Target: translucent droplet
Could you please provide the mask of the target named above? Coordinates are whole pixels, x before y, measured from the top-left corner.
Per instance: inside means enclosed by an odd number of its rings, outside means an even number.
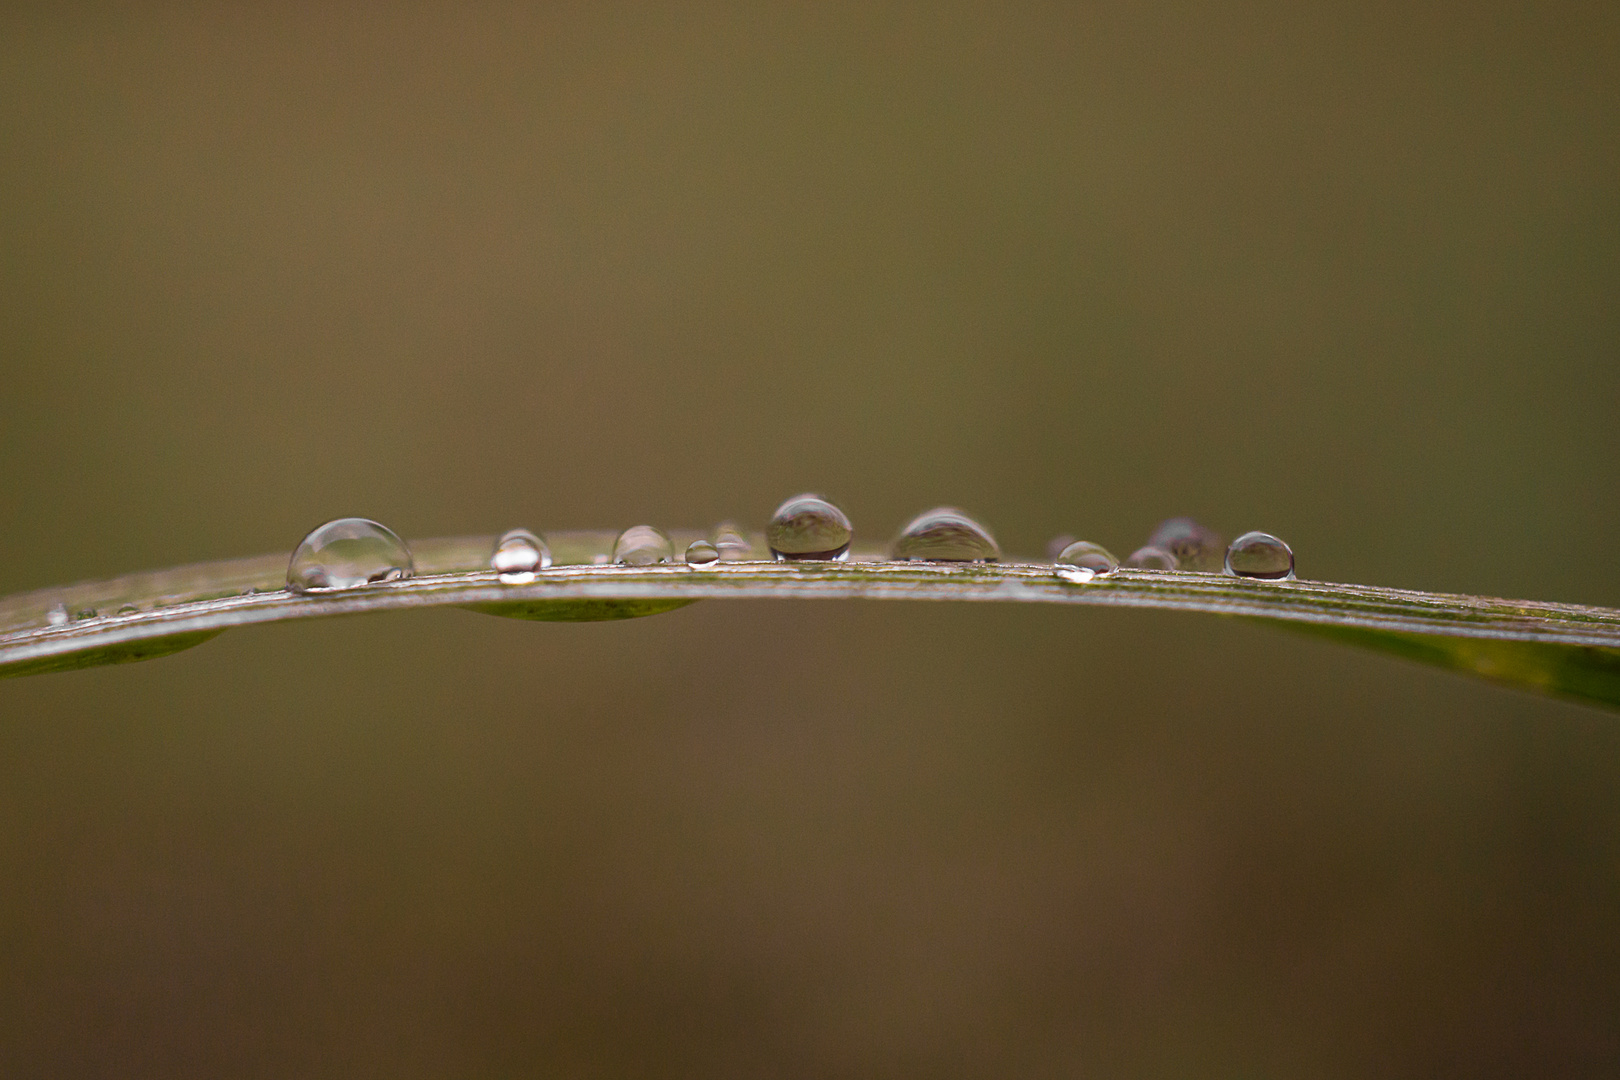
[[[54,626],[61,626],[66,624],[72,619],[65,604],[60,602],[49,609],[46,617],[49,625]]]
[[[288,568],[287,588],[299,592],[336,590],[409,578],[414,572],[412,557],[406,545],[395,533],[376,522],[361,518],[342,518],[323,524],[307,535],[294,552]]]
[[[508,584],[527,584],[536,580],[538,571],[548,568],[552,561],[550,549],[543,537],[526,529],[517,528],[507,531],[497,541],[490,564],[501,582]]]
[[[1235,576],[1266,579],[1289,579],[1294,577],[1294,556],[1288,545],[1274,535],[1252,530],[1235,539],[1225,553],[1225,572]]]
[[[1187,517],[1177,517],[1162,522],[1149,537],[1146,546],[1156,547],[1168,552],[1176,558],[1179,569],[1213,572],[1221,570],[1224,542],[1220,535]]]
[[[1086,541],[1077,541],[1065,547],[1059,554],[1054,566],[1054,572],[1066,580],[1082,583],[1113,573],[1118,567],[1118,561],[1109,551],[1097,544]]]
[[[117,614],[121,616],[126,616],[138,613],[138,607],[133,604],[125,604],[119,608]]]
[[[1165,571],[1174,571],[1180,567],[1176,556],[1162,548],[1149,545],[1138,549],[1126,559],[1124,565],[1132,568]]]
[[[723,522],[715,528],[713,535],[713,543],[718,551],[720,559],[724,561],[746,561],[752,552],[752,546],[740,529],[732,522]]]
[[[94,608],[84,608],[75,613],[74,619],[80,621],[92,619],[97,616],[97,610]]]
[[[615,542],[612,555],[612,562],[622,565],[643,566],[671,562],[674,557],[673,543],[667,535],[660,530],[648,525],[638,525],[627,529],[619,535]]]
[[[971,562],[990,562],[999,560],[999,548],[988,530],[956,508],[939,507],[917,516],[902,531],[892,545],[891,556],[896,560]]]
[[[1077,541],[1077,537],[1072,534],[1065,533],[1054,537],[1047,543],[1046,550],[1048,560],[1055,562],[1063,550]]]
[[[778,560],[844,560],[854,533],[849,520],[837,507],[816,495],[804,494],[788,500],[778,508],[767,527],[766,538],[773,555]]]
[[[685,563],[694,566],[708,566],[720,560],[721,554],[716,545],[704,540],[698,540],[689,545],[685,552]]]

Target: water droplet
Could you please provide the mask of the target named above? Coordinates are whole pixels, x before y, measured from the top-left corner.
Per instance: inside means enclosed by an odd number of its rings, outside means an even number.
[[[667,535],[652,526],[638,525],[627,529],[619,535],[615,542],[611,561],[620,565],[643,566],[670,562],[674,559],[673,543]]]
[[[724,561],[745,561],[752,552],[752,545],[738,527],[733,522],[723,522],[715,528],[713,535],[713,543],[718,551],[720,559]]]
[[[721,554],[716,545],[704,540],[698,540],[688,546],[685,553],[685,560],[687,564],[694,566],[707,566],[716,562],[721,558]]]
[[[939,507],[917,516],[904,528],[892,545],[891,557],[896,560],[949,561],[957,562],[989,562],[999,560],[1000,553],[995,541],[985,528],[956,508]]]
[[[328,522],[313,530],[297,547],[289,564],[287,583],[289,589],[299,592],[336,590],[409,578],[414,572],[412,557],[406,545],[395,533],[376,522],[361,518],[344,518]]]
[[[79,610],[74,616],[74,619],[80,621],[92,619],[97,616],[97,610],[94,608],[87,608]]]
[[[1118,567],[1118,560],[1104,548],[1097,544],[1086,541],[1077,541],[1065,547],[1059,554],[1054,566],[1054,572],[1066,580],[1082,583],[1113,573]]]
[[[610,564],[612,560],[611,555],[604,553],[597,553],[592,555],[591,560],[591,564],[600,566]]]
[[[766,538],[773,555],[778,560],[841,560],[846,559],[853,532],[849,519],[837,507],[816,495],[804,494],[788,500],[777,509],[766,529]]]
[[[1176,571],[1179,566],[1176,556],[1162,548],[1149,545],[1138,549],[1126,559],[1124,565],[1132,568],[1165,571]]]
[[[490,564],[501,582],[508,584],[527,584],[536,580],[538,571],[550,567],[552,560],[550,549],[543,537],[526,529],[517,528],[505,532],[497,541]]]
[[[1225,553],[1225,572],[1235,576],[1266,579],[1290,579],[1294,577],[1294,556],[1288,545],[1274,535],[1253,530],[1236,538]]]
[[[1179,569],[1213,572],[1221,569],[1224,544],[1221,536],[1190,518],[1179,517],[1163,521],[1149,537],[1146,546],[1160,548],[1176,557]]]
[[[1046,547],[1047,560],[1055,562],[1063,550],[1077,541],[1077,537],[1072,534],[1065,533],[1054,537],[1049,541]]]
[[[133,604],[125,604],[119,608],[117,614],[121,616],[126,616],[138,613],[138,607]]]
[[[64,603],[59,602],[49,609],[46,617],[49,625],[54,626],[61,626],[67,624],[71,617]]]

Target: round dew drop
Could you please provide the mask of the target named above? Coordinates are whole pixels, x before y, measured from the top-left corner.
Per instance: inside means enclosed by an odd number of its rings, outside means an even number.
[[[343,518],[325,523],[309,533],[294,551],[288,567],[287,588],[296,592],[339,590],[409,578],[415,571],[409,548],[397,535],[377,522],[362,518]]]
[[[1124,565],[1131,568],[1161,571],[1175,571],[1180,567],[1177,557],[1165,549],[1149,545],[1138,549],[1126,559]]]
[[[1213,572],[1219,569],[1224,548],[1221,536],[1190,518],[1180,517],[1163,521],[1149,537],[1146,546],[1158,548],[1176,557],[1178,569]]]
[[[673,561],[674,555],[673,544],[670,538],[660,530],[648,525],[638,525],[624,530],[616,539],[612,554],[612,562],[619,565],[644,566]]]
[[[517,528],[507,531],[497,541],[490,564],[501,582],[508,584],[526,584],[535,581],[539,571],[548,568],[552,562],[550,549],[543,537],[526,529]]]
[[[1087,541],[1077,541],[1067,546],[1060,552],[1056,561],[1060,564],[1083,567],[1091,570],[1099,576],[1114,572],[1119,566],[1118,560],[1105,548],[1098,544]]]
[[[1239,537],[1228,547],[1225,557],[1225,573],[1234,576],[1274,580],[1294,578],[1294,556],[1288,545],[1274,535],[1252,530]]]
[[[1065,547],[1059,554],[1054,565],[1054,572],[1065,580],[1077,583],[1085,583],[1114,572],[1119,566],[1118,560],[1106,549],[1099,545],[1088,541],[1077,541]]]
[[[999,560],[1000,552],[996,542],[987,529],[956,508],[939,507],[917,516],[904,528],[892,545],[892,559],[903,561],[993,562]]]
[[[747,560],[752,551],[752,545],[738,527],[733,522],[722,522],[713,532],[712,541],[722,561],[742,561]]]
[[[685,551],[685,562],[689,565],[697,567],[707,567],[721,560],[721,553],[716,545],[704,540],[699,540],[690,544]]]
[[[787,500],[774,512],[766,531],[766,539],[773,556],[777,561],[798,560],[846,560],[853,533],[852,527],[846,515],[836,506],[816,495],[804,494]]]

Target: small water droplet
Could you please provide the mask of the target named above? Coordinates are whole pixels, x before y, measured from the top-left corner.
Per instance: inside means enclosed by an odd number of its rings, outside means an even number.
[[[287,583],[289,589],[299,592],[336,590],[409,578],[415,572],[412,557],[405,543],[393,532],[375,521],[361,518],[344,518],[325,523],[308,534],[295,551],[289,564]]]
[[[61,626],[67,624],[71,618],[65,604],[60,602],[49,609],[46,617],[49,625],[54,626]]]
[[[74,616],[74,619],[80,621],[92,619],[97,616],[97,610],[94,608],[87,608],[79,610]]]
[[[1146,546],[1160,548],[1176,557],[1179,569],[1212,572],[1221,570],[1224,542],[1219,534],[1186,517],[1177,517],[1162,522],[1149,537]]]
[[[615,542],[611,561],[620,565],[643,566],[671,562],[674,557],[673,543],[667,535],[660,530],[648,525],[638,525],[627,529],[619,535]]]
[[[117,614],[121,616],[136,614],[139,610],[137,606],[133,604],[125,604],[119,608]]]
[[[891,554],[894,560],[950,561],[955,562],[992,562],[1000,559],[999,548],[988,530],[955,507],[938,507],[917,516],[902,531],[893,544]]]
[[[816,495],[804,494],[788,500],[777,509],[766,529],[766,538],[773,555],[778,560],[844,560],[854,533],[849,520],[839,508]]]
[[[1132,568],[1165,571],[1174,571],[1180,567],[1176,556],[1162,548],[1149,545],[1138,549],[1126,559],[1124,565]]]
[[[1294,556],[1288,545],[1274,535],[1252,530],[1235,539],[1225,553],[1225,572],[1235,576],[1266,579],[1292,579],[1294,575]]]
[[[746,561],[752,552],[752,545],[740,529],[733,522],[723,522],[715,528],[712,539],[722,561]]]
[[[721,554],[716,545],[704,540],[698,540],[689,545],[685,552],[685,563],[694,566],[708,566],[720,560]]]
[[[597,553],[592,555],[590,564],[599,566],[610,564],[612,560],[610,555],[605,553]]]
[[[506,531],[497,541],[490,564],[503,584],[527,584],[536,580],[538,571],[548,568],[552,561],[550,549],[543,537],[527,529],[517,528]]]
[[[1047,543],[1046,550],[1048,560],[1055,562],[1063,550],[1077,541],[1077,537],[1072,534],[1065,533],[1054,537]]]
[[[1113,573],[1118,567],[1118,560],[1106,549],[1097,544],[1086,541],[1077,541],[1065,547],[1059,554],[1054,566],[1054,572],[1066,580],[1082,583]]]

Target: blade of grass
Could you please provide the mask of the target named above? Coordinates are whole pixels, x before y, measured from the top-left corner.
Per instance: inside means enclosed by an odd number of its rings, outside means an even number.
[[[1126,570],[1081,585],[1058,578],[1047,563],[980,564],[889,562],[876,552],[855,552],[847,562],[726,562],[698,568],[678,564],[637,567],[604,565],[613,533],[550,533],[555,563],[530,584],[503,584],[486,566],[495,537],[477,536],[413,542],[417,571],[413,578],[329,593],[298,594],[284,590],[286,555],[208,563],[28,593],[0,600],[0,676],[40,673],[159,656],[189,647],[232,627],[265,622],[436,606],[458,606],[489,614],[552,621],[585,621],[651,615],[703,599],[865,599],[1083,604],[1202,612],[1270,621],[1522,688],[1620,709],[1620,611],[1584,606],[1486,598],[1308,581],[1262,581],[1215,574]],[[675,532],[679,551],[697,532]],[[764,552],[763,537],[754,536],[755,551]]]

